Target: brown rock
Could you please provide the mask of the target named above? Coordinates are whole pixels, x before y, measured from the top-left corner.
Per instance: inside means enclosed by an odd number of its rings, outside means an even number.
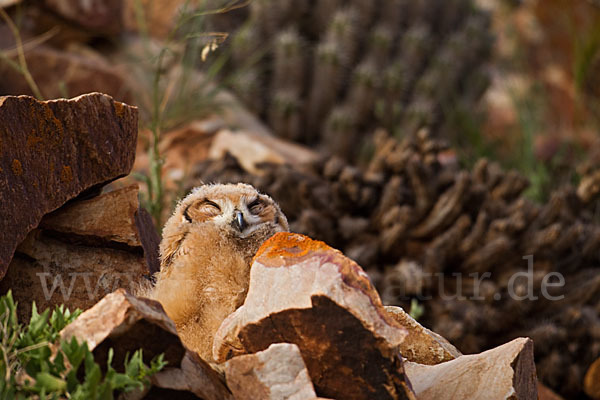
[[[41,102],[29,96],[0,97],[0,277],[4,276],[16,247],[39,222],[44,215],[56,209],[72,198],[100,187],[104,184],[128,173],[133,165],[137,132],[137,109],[114,101],[110,96],[94,93],[73,99]]]
[[[502,399],[521,400],[537,400],[537,386],[535,366],[533,359],[533,342],[527,338],[518,338],[508,343],[483,353],[472,355],[463,355],[454,360],[431,366],[418,364],[410,362],[405,363],[406,371],[418,399],[453,400],[465,399],[496,400]]]
[[[20,246],[4,280],[0,282],[0,294],[12,288],[15,297],[23,306],[19,308],[21,320],[28,320],[32,299],[42,309],[65,303],[71,308],[89,308],[105,295],[120,287],[132,290],[153,271],[158,270],[158,247],[159,239],[149,214],[139,206],[137,186],[131,186],[87,200],[72,202],[43,218],[38,229],[32,231]]]
[[[158,249],[160,239],[150,215],[140,204],[138,199],[139,191],[138,185],[134,184],[124,188],[115,190],[88,200],[84,200],[71,203],[44,217],[38,227],[64,238],[73,238],[77,242],[85,242],[99,245],[103,244],[109,247],[114,246],[123,248],[122,245],[143,250],[148,270],[151,274],[158,271],[160,267]]]
[[[133,102],[133,96],[127,84],[120,71],[109,64],[100,54],[92,56],[59,50],[45,46],[30,48],[26,53],[27,67],[45,99],[52,99],[77,96],[92,92],[101,92],[112,96],[117,100],[129,103]],[[33,94],[23,75],[16,71],[5,63],[0,63],[0,74],[3,78],[0,82],[0,93],[13,95],[28,94]],[[8,54],[15,60],[17,55],[14,51]]]
[[[51,10],[68,20],[76,23],[92,31],[99,33],[112,34],[116,34],[120,32],[122,28],[122,22],[123,4],[122,0],[44,0],[44,5]]]
[[[283,342],[294,343],[299,347],[318,395],[327,397],[350,399],[413,399],[414,395],[404,373],[398,349],[407,333],[384,309],[377,293],[363,270],[355,263],[323,243],[298,234],[278,233],[266,242],[258,252],[252,265],[249,291],[244,304],[224,321],[216,335],[214,343],[214,356],[217,361],[224,361],[232,356],[263,351],[273,343]]]
[[[113,191],[91,199],[73,202],[44,217],[39,226],[42,229],[66,235],[79,236],[88,236],[108,242],[114,242],[133,247],[139,247],[143,245],[136,229],[136,216],[139,206],[137,185],[132,185],[125,188]]]
[[[271,344],[268,349],[254,354],[235,357],[228,361],[225,366],[225,372],[228,386],[236,400],[273,399],[287,399],[302,400],[315,399],[316,395],[310,378],[299,349],[296,345],[287,343]]]
[[[594,399],[600,399],[600,357],[590,366],[586,373],[584,380],[584,390],[587,395]]]
[[[122,365],[126,354],[142,348],[145,363],[149,363],[152,358],[162,353],[168,364],[166,368],[151,378],[152,384],[164,389],[180,391],[189,391],[206,400],[231,399],[231,395],[214,370],[197,356],[187,351],[177,335],[174,324],[167,316],[158,302],[129,295],[122,288],[105,297],[92,308],[86,311],[61,332],[61,338],[67,340],[75,337],[80,341],[87,341],[89,348],[93,351],[96,361],[100,363],[106,362],[109,348],[114,348],[114,366]]]
[[[443,337],[422,326],[401,308],[394,306],[386,306],[385,308],[389,315],[393,317],[396,321],[408,331],[408,335],[400,345],[400,351],[403,357],[409,361],[426,365],[433,365],[458,358],[462,355],[458,350]]]

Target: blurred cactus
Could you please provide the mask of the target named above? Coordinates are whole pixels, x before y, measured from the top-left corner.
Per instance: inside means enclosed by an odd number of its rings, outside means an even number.
[[[254,0],[247,11],[246,24],[233,34],[231,44],[233,56],[226,72],[234,75],[240,72],[247,76],[248,60],[256,55],[257,43],[266,53],[251,68],[255,77],[254,82],[234,85],[233,89],[274,128],[276,134],[312,145],[322,145],[332,151],[332,143],[338,149],[357,149],[360,139],[356,132],[370,132],[380,126],[401,135],[412,135],[425,125],[435,134],[453,131],[446,126],[452,121],[447,116],[457,104],[466,109],[472,109],[487,85],[485,67],[492,41],[488,16],[474,7],[471,0],[351,0],[347,1],[333,0]],[[352,120],[339,123],[341,114],[350,115]],[[338,132],[345,125],[351,127],[355,132]],[[338,131],[335,141],[325,136]],[[352,140],[338,145],[336,140]],[[349,158],[351,152],[338,154]],[[296,121],[290,126],[292,113]]]

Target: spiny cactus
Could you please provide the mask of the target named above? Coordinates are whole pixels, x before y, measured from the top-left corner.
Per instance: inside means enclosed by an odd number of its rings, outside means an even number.
[[[351,155],[359,146],[361,134],[383,127],[400,135],[412,135],[425,125],[434,133],[452,131],[446,127],[453,122],[447,117],[458,106],[472,110],[487,85],[486,66],[491,40],[488,16],[474,7],[471,0],[255,0],[249,6],[246,23],[234,33],[230,45],[233,56],[224,75],[242,74],[240,78],[255,77],[251,83],[233,85],[234,91],[271,126],[278,135],[313,145],[322,145],[344,157]],[[344,113],[352,119],[344,122],[346,133],[337,122]],[[338,135],[329,139],[328,134]]]

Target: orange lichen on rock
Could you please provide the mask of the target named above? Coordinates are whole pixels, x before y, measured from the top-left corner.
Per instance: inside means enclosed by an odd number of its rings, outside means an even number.
[[[46,102],[44,105],[44,112],[45,120],[41,120],[44,122],[49,123],[51,122],[54,125],[56,129],[54,131],[59,134],[60,137],[64,136],[64,128],[63,124],[56,116],[54,112]]]
[[[125,110],[124,104],[120,102],[115,101],[114,104],[115,113],[119,119],[123,118],[123,117]]]
[[[266,242],[259,251],[251,267],[249,289],[244,304],[226,318],[215,335],[213,343],[213,357],[219,363],[235,357],[264,351],[272,344],[283,342],[297,344],[317,393],[322,397],[352,399],[376,398],[381,399],[415,399],[404,373],[398,348],[408,333],[384,308],[375,288],[364,271],[353,261],[324,243],[294,233],[278,233]],[[360,343],[360,346],[348,346],[348,343]],[[348,365],[345,360],[353,359]]]
[[[314,252],[321,251],[334,251],[340,253],[323,242],[312,239],[304,235],[286,232],[279,232],[274,235],[265,242],[258,250],[254,258],[255,261],[259,259],[261,263],[267,262],[267,264],[272,264],[267,260],[271,259],[280,258],[286,266],[288,264],[284,258],[293,259],[293,264],[297,263],[299,258],[302,258]]]
[[[22,165],[20,161],[17,159],[13,159],[12,164],[12,169],[14,174],[18,176],[21,176],[23,173]]]
[[[322,241],[314,240],[305,235],[287,232],[279,232],[274,235],[261,246],[254,257],[253,264],[258,263],[266,267],[290,267],[312,258],[319,258],[319,263],[323,265],[328,264],[336,264],[343,276],[345,283],[369,295],[373,304],[381,306],[381,301],[378,295],[372,296],[376,292],[368,276],[361,267],[338,250],[331,247]],[[385,314],[384,318],[394,320]],[[396,320],[389,323],[397,325]]]
[[[28,136],[26,145],[28,149],[29,149],[34,146],[43,141],[43,138],[36,136],[34,132],[33,132]]]
[[[73,179],[73,175],[72,170],[70,166],[63,166],[61,173],[61,181],[67,183],[67,182],[71,182]]]

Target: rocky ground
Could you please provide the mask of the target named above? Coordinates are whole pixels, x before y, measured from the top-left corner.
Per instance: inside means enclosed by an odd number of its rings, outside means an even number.
[[[88,310],[62,334],[87,340],[98,359],[106,359],[108,347],[114,347],[117,360],[141,345],[149,358],[164,352],[170,367],[152,378],[152,387],[137,397],[194,396],[202,398],[416,398],[421,399],[500,398],[543,399],[566,398],[600,398],[600,232],[597,215],[600,173],[592,161],[579,167],[579,181],[561,184],[540,204],[525,194],[530,182],[523,175],[482,158],[466,169],[457,157],[461,150],[449,145],[457,131],[447,107],[456,100],[442,94],[457,93],[459,106],[479,109],[490,61],[488,16],[465,1],[448,2],[446,11],[470,9],[463,22],[459,14],[427,12],[427,0],[414,3],[410,18],[361,9],[365,2],[355,1],[359,15],[333,1],[323,11],[306,7],[299,18],[286,3],[266,10],[264,1],[208,20],[209,28],[231,31],[231,55],[215,76],[233,91],[212,94],[215,82],[183,63],[190,49],[205,50],[207,41],[181,43],[168,37],[178,12],[168,1],[144,7],[147,35],[135,2],[100,2],[90,9],[74,0],[0,4],[8,17],[0,20],[0,95],[30,94],[49,99],[99,92],[67,100],[38,101],[26,96],[0,97],[0,294],[12,289],[24,321],[33,299],[41,309],[61,303]],[[265,245],[255,260],[249,295],[243,305],[223,323],[213,346],[218,364],[206,363],[181,345],[173,325],[158,304],[127,293],[158,270],[156,222],[168,216],[173,201],[201,182],[248,182],[277,199],[297,235],[280,235]],[[137,198],[149,198],[135,174],[147,174],[156,163],[148,149],[155,145],[162,156],[163,208],[154,221]],[[256,42],[274,44],[258,63],[245,67]],[[396,27],[405,46],[387,48],[383,32]],[[385,81],[373,76],[374,63],[384,59]],[[382,93],[385,82],[398,77],[398,93]],[[448,71],[444,67],[460,49],[463,63]],[[379,105],[372,95],[381,96],[384,115],[361,112]],[[469,48],[462,37],[469,28],[480,39]],[[400,65],[406,50],[413,49],[415,64]],[[392,113],[399,92],[405,113]],[[328,78],[336,68],[345,71],[340,82]],[[156,115],[160,117],[160,142],[154,141]],[[151,64],[165,47],[164,64]],[[408,4],[390,0],[390,11]],[[282,287],[281,296],[269,297],[273,287]],[[279,30],[282,20],[298,29]],[[346,151],[365,139],[360,151]],[[20,37],[15,39],[11,23],[16,22]],[[428,48],[433,57],[416,57]],[[372,31],[373,38],[365,39],[361,31]],[[21,49],[28,64],[23,74]],[[418,322],[396,305],[412,311]],[[361,22],[356,15],[371,16]]]

